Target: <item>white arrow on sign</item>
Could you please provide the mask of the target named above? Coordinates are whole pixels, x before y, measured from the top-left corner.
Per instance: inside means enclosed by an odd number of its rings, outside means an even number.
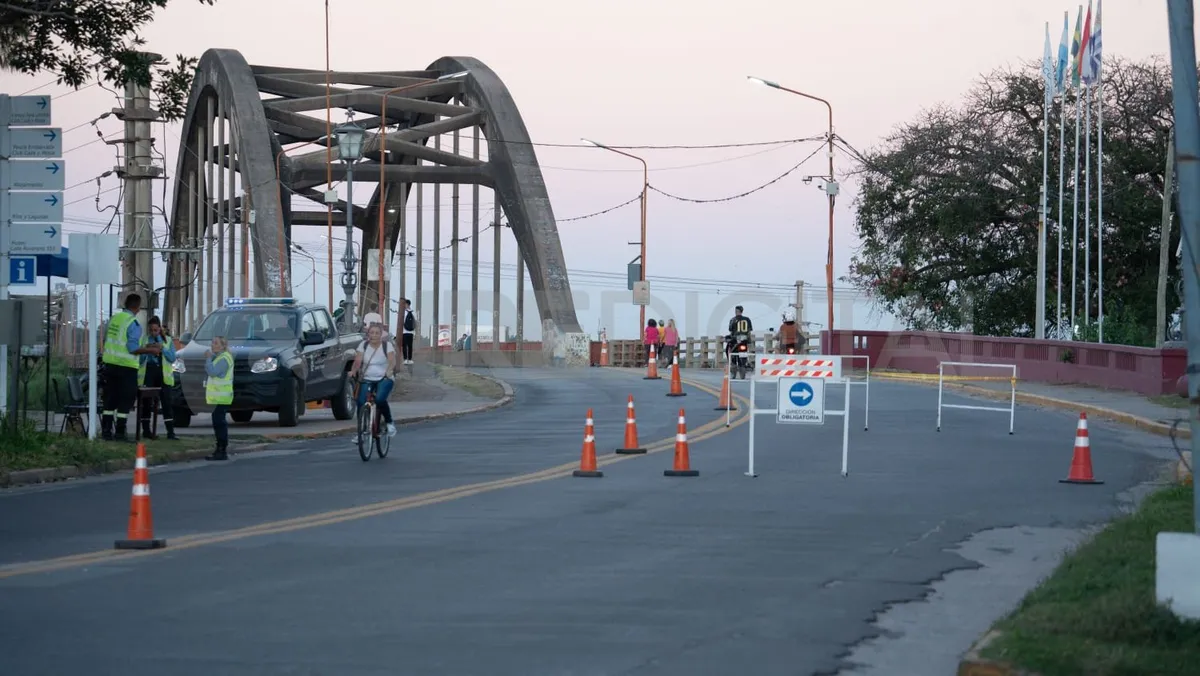
[[[51,123],[52,115],[51,96],[9,96],[10,108],[9,120],[0,122],[10,126],[34,126],[47,125]]]
[[[16,190],[38,190],[61,191],[65,189],[65,160],[15,160],[10,162],[9,186],[0,186],[0,189],[9,188]]]
[[[13,223],[9,229],[10,253],[17,255],[36,255],[41,254],[56,255],[61,254],[62,249],[61,238],[61,223]]]
[[[62,223],[64,214],[62,192],[9,192],[10,213],[9,218],[16,223]]]
[[[801,401],[806,402],[810,400],[812,396],[812,393],[808,391],[801,391],[797,396]]]
[[[0,156],[12,159],[21,158],[53,158],[62,156],[62,128],[48,127],[11,128],[7,133],[4,147],[0,148]]]

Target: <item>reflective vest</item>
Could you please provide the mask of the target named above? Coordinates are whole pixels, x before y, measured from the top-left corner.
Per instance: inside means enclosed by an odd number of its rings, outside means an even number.
[[[114,315],[109,321],[106,331],[102,357],[103,363],[137,369],[140,365],[139,357],[130,353],[127,345],[128,335],[128,329],[136,320],[135,315],[127,311],[123,310]]]
[[[227,366],[226,374],[222,377],[208,375],[206,383],[206,404],[211,405],[227,405],[232,404],[234,395],[233,382],[234,361],[232,355],[227,351],[215,356],[213,360],[214,364],[225,362]]]
[[[163,375],[163,385],[168,388],[175,384],[173,364],[166,360],[165,356],[159,354]],[[139,387],[144,385],[146,370],[146,365],[145,361],[140,361],[138,369],[138,381]],[[162,344],[166,345],[171,343],[171,337],[164,334]],[[144,333],[139,343],[143,346],[148,342]]]

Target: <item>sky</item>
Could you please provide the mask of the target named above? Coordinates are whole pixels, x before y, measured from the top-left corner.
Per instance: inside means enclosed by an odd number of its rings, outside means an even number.
[[[535,143],[579,143],[582,136],[612,145],[736,144],[823,136],[828,112],[821,104],[747,82],[751,74],[827,99],[833,105],[835,133],[865,151],[925,107],[957,100],[982,73],[1041,57],[1047,21],[1055,53],[1066,9],[1073,29],[1077,5],[1033,0],[970,3],[963,0],[843,0],[837,3],[796,0],[721,2],[714,0],[504,0],[454,0],[420,10],[392,0],[331,0],[331,65],[334,70],[420,70],[443,55],[474,56],[490,66],[508,86]],[[811,158],[792,174],[743,198],[706,203],[676,200],[652,191],[648,202],[647,272],[655,302],[649,317],[675,318],[685,336],[721,334],[733,304],[742,303],[759,329],[778,325],[778,310],[794,299],[793,282],[806,281],[804,320],[826,324],[824,270],[827,242],[827,202],[818,182],[803,183],[802,176],[824,174],[827,160],[817,141],[808,143],[706,150],[638,150],[650,165],[650,184],[669,193],[693,200],[717,200],[750,191],[771,181],[805,158]],[[639,317],[625,282],[625,265],[637,255],[639,212],[636,203],[592,218],[568,221],[636,198],[642,186],[639,163],[600,149],[538,147],[537,152],[551,199],[584,331],[608,330],[609,338],[634,337]],[[213,46],[239,50],[251,64],[324,69],[324,0],[218,0],[215,6],[176,0],[143,32],[150,51],[196,55]],[[75,92],[53,84],[53,76],[0,74],[0,92],[53,94],[56,126],[64,128],[68,177],[66,232],[100,232],[116,214],[117,179],[96,179],[116,163],[117,147],[98,142],[97,132],[119,139],[122,125],[113,118],[90,122],[120,103],[113,93],[95,85]],[[1112,0],[1104,5],[1104,52],[1135,59],[1169,52],[1164,0]],[[839,151],[834,166],[842,186],[835,214],[835,279],[846,274],[854,246],[852,160]],[[900,328],[842,281],[835,284],[836,328]],[[328,247],[323,228],[298,228],[294,240],[316,257],[316,300],[326,302]],[[506,233],[501,263],[503,286],[502,325],[515,325],[515,245]],[[169,175],[176,167],[178,124],[153,127]],[[294,258],[294,296],[312,299],[314,263],[300,254]],[[480,325],[490,325],[491,254],[482,253]],[[459,324],[469,323],[470,244],[463,244]],[[526,337],[540,335],[531,293],[526,294]],[[470,186],[462,187],[463,232],[470,228]],[[443,189],[443,246],[449,243],[450,201]],[[490,221],[492,194],[482,189],[483,221]],[[444,252],[442,290],[449,293],[449,251]],[[426,228],[432,219],[428,189],[425,204]],[[444,300],[441,323],[449,322],[449,300]],[[425,289],[433,286],[426,254]],[[370,194],[364,186],[356,194],[361,205]],[[410,259],[408,296],[416,275]]]

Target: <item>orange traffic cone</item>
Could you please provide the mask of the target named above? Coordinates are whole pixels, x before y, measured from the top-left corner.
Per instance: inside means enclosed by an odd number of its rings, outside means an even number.
[[[135,464],[130,513],[127,530],[127,539],[115,541],[115,549],[154,549],[166,547],[166,540],[154,538],[147,464],[144,444],[138,443]]]
[[[728,411],[737,410],[732,400],[730,389],[730,382],[728,369],[726,369],[723,374],[722,387],[720,393],[718,405],[713,410]]]
[[[674,454],[674,468],[664,471],[664,476],[679,477],[691,477],[698,476],[699,472],[690,468],[690,460],[686,429],[685,412],[680,408]]]
[[[1072,462],[1068,478],[1060,480],[1061,483],[1086,484],[1100,484],[1104,482],[1094,478],[1090,449],[1090,443],[1088,431],[1086,412],[1081,412],[1079,422],[1078,422]]]
[[[603,477],[603,473],[597,469],[593,415],[593,411],[589,408],[585,425],[585,435],[581,455],[580,468],[572,473],[576,477],[595,478]]]
[[[625,430],[624,446],[615,450],[616,454],[625,454],[629,455],[646,453],[647,449],[639,446],[633,395],[629,395],[627,406],[627,420]]]
[[[688,396],[682,390],[682,386],[680,378],[678,357],[676,355],[671,366],[671,377],[670,390],[666,396],[673,397]]]
[[[647,366],[647,375],[643,378],[650,380],[657,379],[661,379],[658,373],[656,358],[656,352],[654,344],[650,345],[650,351]]]

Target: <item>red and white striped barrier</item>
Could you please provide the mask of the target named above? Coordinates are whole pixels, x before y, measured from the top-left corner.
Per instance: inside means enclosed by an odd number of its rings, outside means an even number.
[[[793,356],[765,355],[756,357],[757,367],[755,377],[759,379],[770,380],[777,380],[783,377],[802,377],[836,379],[841,379],[841,357],[820,355]]]

